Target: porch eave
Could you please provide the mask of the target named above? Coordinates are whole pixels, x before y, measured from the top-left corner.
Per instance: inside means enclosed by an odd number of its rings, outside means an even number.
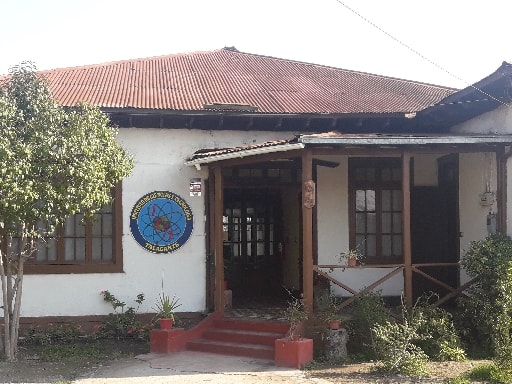
[[[206,153],[201,157],[191,159],[185,162],[184,165],[199,167],[204,164],[212,163],[225,160],[242,158],[250,156],[279,152],[285,152],[295,150],[299,150],[305,148],[305,144],[301,143],[286,143],[288,144],[275,145],[241,150],[225,152],[220,154],[210,156]]]
[[[503,145],[512,145],[512,135],[409,135],[381,135],[377,134],[365,135],[349,135],[341,134],[336,136],[308,135],[303,135],[298,138],[298,142],[308,145],[384,145],[388,146],[413,145],[437,145],[441,144],[458,145],[478,144]]]

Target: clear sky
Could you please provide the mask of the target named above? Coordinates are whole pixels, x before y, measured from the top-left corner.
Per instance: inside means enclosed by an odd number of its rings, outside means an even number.
[[[11,66],[26,60],[34,61],[39,69],[50,69],[169,54],[219,49],[226,46],[234,46],[240,51],[348,69],[461,88],[481,79],[497,69],[504,60],[512,62],[512,44],[510,40],[512,2],[508,0],[261,0],[253,1],[235,0],[0,0],[0,74],[5,74]],[[347,6],[382,29],[385,33],[349,10]],[[432,64],[410,50],[414,50],[437,65]]]

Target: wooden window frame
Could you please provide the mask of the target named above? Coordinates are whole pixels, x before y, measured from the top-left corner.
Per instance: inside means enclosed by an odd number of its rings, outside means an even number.
[[[62,235],[58,236],[57,244],[58,261],[52,261],[38,262],[30,259],[25,263],[24,270],[26,274],[70,274],[99,273],[123,273],[122,228],[122,187],[120,182],[114,189],[114,196],[112,204],[112,259],[108,261],[93,261],[90,249],[92,242],[92,235],[88,229],[86,229],[86,257],[83,262],[74,261],[66,262],[61,260],[64,258],[64,250],[63,241],[59,240],[64,238]]]
[[[392,166],[399,166],[400,170],[402,169],[401,158],[354,157],[349,159],[349,243],[350,249],[355,249],[358,245],[356,239],[356,191],[359,189],[373,187],[378,193],[375,199],[376,211],[376,256],[369,257],[365,257],[364,263],[369,265],[376,264],[395,264],[403,262],[404,252],[402,248],[402,256],[383,256],[381,247],[383,234],[382,230],[381,221],[382,212],[381,191],[388,189],[399,189],[402,193],[403,200],[402,180],[398,181],[384,182],[380,179],[372,185],[362,183],[358,184],[356,180],[355,169],[359,166],[368,166],[375,165],[375,168],[380,169]],[[402,244],[403,242],[403,209],[402,212],[402,222],[400,235],[402,236]]]

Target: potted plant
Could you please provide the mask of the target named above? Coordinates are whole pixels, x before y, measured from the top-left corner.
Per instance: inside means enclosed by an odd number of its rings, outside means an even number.
[[[355,266],[364,264],[364,255],[359,251],[358,247],[356,247],[345,252],[341,252],[339,255],[339,260],[342,265],[345,265],[349,267],[353,267]]]
[[[180,306],[179,299],[174,296],[173,295],[172,300],[169,296],[162,293],[159,297],[159,299],[156,304],[156,317],[159,321],[161,329],[167,329],[172,327],[175,321],[175,316],[174,311]]]
[[[301,338],[301,331],[302,323],[308,319],[308,314],[305,309],[303,299],[292,296],[284,313],[284,318],[289,322],[290,327],[286,337],[275,340],[275,364],[279,366],[285,366],[289,367],[300,368],[313,359],[313,340],[308,338]]]
[[[306,311],[305,311],[303,299],[301,298],[292,297],[289,301],[284,313],[284,318],[289,322],[290,326],[289,330],[287,335],[290,340],[296,340],[300,338],[300,327],[302,324],[302,322],[308,319],[308,315]]]
[[[320,297],[318,303],[318,308],[322,319],[328,324],[330,329],[334,330],[340,328],[341,318],[339,306],[340,306],[340,299],[333,295],[327,294]]]

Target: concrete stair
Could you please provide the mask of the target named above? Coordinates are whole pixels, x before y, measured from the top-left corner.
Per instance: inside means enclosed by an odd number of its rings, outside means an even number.
[[[263,359],[274,360],[274,340],[284,337],[289,327],[288,323],[276,321],[257,320],[238,318],[228,318],[222,317],[215,320],[210,327],[202,332],[200,338],[186,342],[186,349],[190,350],[230,355],[244,356]]]

